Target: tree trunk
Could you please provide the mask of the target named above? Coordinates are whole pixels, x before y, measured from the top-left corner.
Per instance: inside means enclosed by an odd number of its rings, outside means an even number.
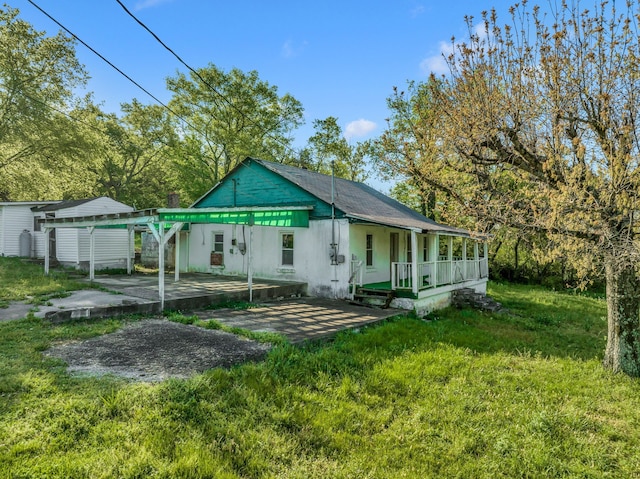
[[[605,260],[606,278],[606,291],[608,315],[608,339],[603,363],[604,367],[616,372],[622,372],[631,376],[640,376],[640,282],[636,273],[636,266],[618,258],[609,257]]]

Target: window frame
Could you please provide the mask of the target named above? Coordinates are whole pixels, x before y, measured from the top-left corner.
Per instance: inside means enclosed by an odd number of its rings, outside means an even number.
[[[371,233],[366,233],[365,238],[365,266],[368,268],[375,268],[374,261],[374,235]]]
[[[223,268],[225,264],[224,241],[224,231],[211,231],[211,249],[210,253],[213,258],[213,253],[214,254],[221,254],[221,264],[217,265],[211,264],[211,268]],[[219,234],[221,237],[221,241],[217,241],[217,237]],[[217,244],[220,248],[218,251],[216,248]],[[213,259],[211,260],[213,263]]]
[[[280,251],[279,260],[280,266],[284,268],[293,268],[295,264],[295,236],[293,231],[281,231],[279,234],[279,247]],[[291,263],[285,262],[285,252],[290,252],[291,258]],[[291,237],[291,247],[285,245],[285,237],[289,236]]]

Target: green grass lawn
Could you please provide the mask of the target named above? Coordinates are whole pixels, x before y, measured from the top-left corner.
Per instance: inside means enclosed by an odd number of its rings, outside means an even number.
[[[449,309],[438,313],[428,323],[414,318],[393,319],[381,325],[339,335],[334,342],[295,347],[283,343],[273,349],[265,361],[228,370],[212,370],[188,380],[171,380],[156,384],[133,383],[115,378],[69,377],[63,364],[41,354],[51,344],[115,331],[126,320],[109,320],[62,325],[31,319],[0,324],[0,477],[105,478],[115,477],[270,478],[397,478],[638,477],[640,466],[640,381],[605,372],[600,365],[606,334],[605,301],[524,286],[492,284],[489,292],[512,311],[508,316]]]
[[[89,285],[69,278],[68,274],[64,271],[52,269],[48,276],[44,276],[44,270],[42,265],[26,261],[20,258],[8,257],[0,257],[0,307],[6,307],[9,301],[21,301],[28,300],[36,304],[61,294],[66,294],[70,291],[89,288]]]

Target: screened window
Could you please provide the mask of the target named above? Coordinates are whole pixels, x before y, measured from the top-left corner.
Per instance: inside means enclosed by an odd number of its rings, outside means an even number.
[[[371,234],[367,234],[366,237],[366,266],[370,267],[373,266],[373,235]]]
[[[293,233],[283,233],[281,236],[282,253],[281,258],[281,264],[284,266],[293,266],[294,262],[294,237]]]
[[[429,260],[428,241],[428,237],[424,236],[426,237],[423,237],[423,255],[422,253],[423,258],[423,262],[428,262]]]
[[[411,234],[407,234],[406,236],[407,262],[412,262],[412,245]]]
[[[210,262],[211,266],[216,267],[220,267],[224,265],[224,237],[223,233],[219,232],[214,232],[212,235],[212,246]]]
[[[224,249],[223,237],[223,233],[214,233],[213,238],[213,251],[218,253],[222,253]]]

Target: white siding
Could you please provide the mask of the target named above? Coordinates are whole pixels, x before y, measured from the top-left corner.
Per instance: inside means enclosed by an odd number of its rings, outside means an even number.
[[[4,206],[3,210],[2,225],[3,223],[2,233],[3,247],[2,254],[6,256],[18,256],[20,253],[20,235],[25,229],[32,233],[33,229],[33,213],[31,210],[32,205],[27,204],[25,205],[18,205]]]
[[[399,258],[403,258],[404,254],[403,251],[405,244],[403,240],[406,230],[400,230],[380,226],[364,225],[352,225],[350,240],[350,250],[355,260],[359,260],[366,261],[366,235],[371,233],[373,241],[373,265],[368,267],[363,263],[363,269],[364,273],[363,280],[364,284],[376,283],[390,280],[390,233],[399,233]]]
[[[3,220],[4,216],[4,206],[0,206],[0,256],[4,256],[4,231],[5,229]]]
[[[94,230],[95,242],[95,265],[96,269],[108,267],[125,267],[128,251],[128,229],[98,229]],[[87,268],[90,261],[90,234],[86,228],[73,229],[69,228],[58,228],[56,233],[57,253],[57,259],[61,262],[72,265],[81,265]],[[56,211],[56,217],[71,217],[106,214],[133,211],[133,208],[127,205],[105,197],[101,197],[74,207]]]
[[[78,232],[76,229],[68,228],[56,228],[55,232],[56,242],[56,259],[62,263],[75,265],[78,264]]]
[[[338,253],[345,256],[345,263],[333,266],[330,261],[331,220],[310,221],[309,228],[253,227],[253,253],[252,258],[254,277],[259,278],[307,282],[309,294],[315,296],[345,298],[348,293],[348,281],[350,273],[349,232],[349,223],[345,220],[336,220],[336,240],[340,246]],[[250,241],[250,230],[248,226],[237,225],[199,225],[193,224],[189,239],[190,270],[229,275],[247,275],[249,254],[242,255],[237,244],[246,242],[248,249]],[[212,245],[212,234],[216,231],[224,232],[224,267],[210,267],[210,256]],[[281,233],[294,233],[294,262],[293,267],[281,265]],[[232,239],[236,240],[236,246],[232,245]]]

